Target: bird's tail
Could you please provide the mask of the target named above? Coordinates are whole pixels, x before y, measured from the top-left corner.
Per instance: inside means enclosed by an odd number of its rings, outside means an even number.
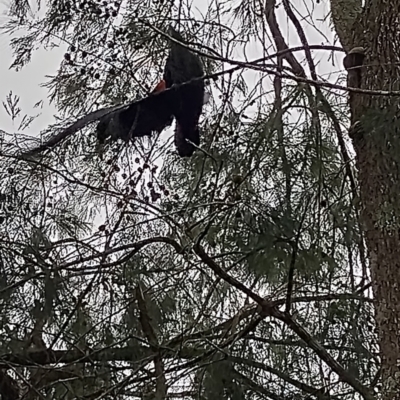
[[[200,146],[200,134],[198,126],[186,126],[183,124],[176,121],[175,136],[175,144],[178,151],[179,156],[184,157],[188,157],[192,156],[195,150],[195,146],[193,145]]]

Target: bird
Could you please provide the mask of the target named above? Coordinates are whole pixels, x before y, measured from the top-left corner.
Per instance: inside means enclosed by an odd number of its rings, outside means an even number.
[[[147,136],[155,132],[160,133],[172,123],[174,117],[176,121],[174,140],[179,156],[184,157],[189,157],[193,155],[196,146],[200,146],[200,131],[198,125],[204,102],[208,100],[203,79],[199,79],[189,82],[196,78],[201,78],[204,74],[203,66],[199,57],[191,51],[174,40],[170,40],[170,46],[161,81],[155,87],[149,96],[111,113],[103,117],[97,125],[97,137],[99,144],[103,144],[108,137],[129,141],[133,138]],[[183,44],[184,40],[179,32],[170,26],[168,32],[170,37]]]
[[[175,143],[178,153],[181,157],[191,157],[196,149],[193,145],[200,146],[200,140],[199,119],[201,115],[205,97],[205,87],[203,79],[197,79],[192,82],[189,82],[196,78],[201,78],[204,74],[203,66],[199,56],[180,44],[170,39],[170,48],[164,69],[163,80],[156,86],[160,90],[172,88],[176,92],[175,101],[173,105],[173,114],[176,120],[175,135]],[[170,25],[168,32],[170,37],[181,43],[185,43],[181,34]],[[193,144],[189,143],[186,139],[190,140]]]

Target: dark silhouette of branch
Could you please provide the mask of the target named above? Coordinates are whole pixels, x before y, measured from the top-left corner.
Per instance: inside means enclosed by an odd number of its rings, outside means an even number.
[[[316,354],[339,376],[340,380],[347,383],[367,400],[376,400],[370,390],[351,374],[343,368],[343,366],[334,359],[327,351],[306,329],[296,322],[294,318],[287,313],[281,311],[274,305],[272,301],[264,299],[255,293],[233,277],[231,276],[210,257],[198,243],[194,250],[206,265],[215,272],[215,274],[250,297],[259,305],[258,311],[262,317],[271,316],[283,322],[303,340],[307,343],[308,347],[315,351]]]
[[[233,362],[237,364],[241,364],[266,371],[273,374],[291,385],[299,389],[303,392],[312,395],[321,400],[333,400],[329,393],[324,393],[324,389],[318,389],[312,386],[305,384],[289,375],[281,371],[269,366],[264,363],[260,363],[256,361],[234,356],[229,356],[228,360]],[[246,377],[241,375],[247,379]]]
[[[150,345],[150,347],[155,354],[154,359],[155,372],[156,380],[156,390],[154,395],[156,400],[161,400],[166,398],[167,393],[167,389],[166,380],[163,361],[157,338],[151,323],[151,319],[148,312],[142,286],[143,285],[139,284],[136,289],[136,298],[138,302],[139,314],[139,319],[144,333]]]
[[[0,369],[0,391],[1,399],[4,400],[17,400],[19,397],[19,391],[17,382],[7,374],[7,372],[2,369]]]
[[[257,305],[256,311],[262,317],[270,316],[276,318],[284,323],[300,337],[335,373],[339,376],[340,380],[347,383],[368,400],[375,400],[370,392],[361,382],[346,371],[308,331],[299,324],[288,314],[280,311],[277,304],[272,301],[264,299],[229,274],[214,261],[206,252],[203,247],[198,244],[194,247],[194,251],[205,264],[218,276],[228,283],[244,293],[254,300]],[[1,358],[5,361],[23,365],[30,365],[34,362],[40,364],[51,362],[55,362],[62,358],[63,362],[68,362],[75,352],[53,351],[41,351],[26,355],[25,357],[9,355]],[[180,244],[171,238],[165,237],[158,237],[144,240],[134,245],[134,249],[138,250],[152,243],[164,243],[172,246],[178,254],[183,254],[184,250]],[[130,360],[131,354],[125,354],[122,349],[108,350],[114,352],[118,352],[120,359]],[[74,359],[87,359],[93,360],[97,353],[82,357],[82,352],[77,352]]]

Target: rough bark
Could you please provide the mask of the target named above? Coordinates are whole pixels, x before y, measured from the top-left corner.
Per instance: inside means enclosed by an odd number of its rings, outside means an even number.
[[[362,11],[362,0],[331,0],[331,13],[332,21],[335,27],[335,30],[338,36],[342,46],[346,52],[350,51],[354,47],[353,28],[354,24],[358,19]]]
[[[362,204],[361,219],[367,244],[374,296],[377,330],[381,357],[383,385],[382,394],[386,400],[400,399],[400,226],[400,114],[398,110],[400,96],[375,96],[356,94],[349,97],[352,123],[359,126],[358,135],[351,134],[356,154],[357,167],[359,171],[360,194]],[[347,37],[336,14],[336,27],[341,40],[354,46],[362,46],[366,52],[361,74],[360,85],[362,89],[396,91],[400,91],[400,35],[399,28],[400,0],[368,0],[355,26],[359,28]],[[331,0],[333,10],[339,1]]]

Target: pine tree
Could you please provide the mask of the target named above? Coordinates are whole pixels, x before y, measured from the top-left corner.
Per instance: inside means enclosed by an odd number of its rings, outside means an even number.
[[[13,68],[18,70],[30,63],[37,48],[67,48],[57,74],[44,82],[51,100],[58,108],[57,120],[33,139],[21,133],[34,119],[23,114],[18,98],[10,94],[3,103],[18,132],[3,132],[0,153],[0,395],[5,400],[22,398],[83,399],[167,398],[220,399],[375,399],[378,394],[389,400],[398,399],[396,354],[397,278],[397,185],[396,96],[367,96],[351,90],[347,100],[346,79],[357,78],[362,89],[397,91],[396,40],[394,30],[397,1],[392,2],[390,15],[382,11],[380,0],[362,9],[358,3],[331,1],[333,24],[343,47],[312,43],[334,42],[333,36],[316,40],[307,27],[321,25],[329,36],[328,10],[316,1],[314,15],[286,1],[211,3],[207,10],[169,0],[116,2],[56,0],[39,12],[26,2],[13,1],[4,31],[12,36]],[[181,32],[186,46],[201,58],[204,70],[204,87],[213,94],[200,119],[201,142],[190,158],[180,159],[173,144],[173,128],[135,140],[107,142],[99,155],[96,128],[98,121],[128,105],[144,103],[162,76],[171,43],[168,29],[172,24]],[[342,56],[361,46],[364,69],[342,68]],[[320,62],[334,64],[338,73],[327,76]],[[284,21],[291,21],[297,39],[288,36]],[[382,31],[391,39],[387,47],[380,47]],[[386,29],[377,29],[382,20]]]

